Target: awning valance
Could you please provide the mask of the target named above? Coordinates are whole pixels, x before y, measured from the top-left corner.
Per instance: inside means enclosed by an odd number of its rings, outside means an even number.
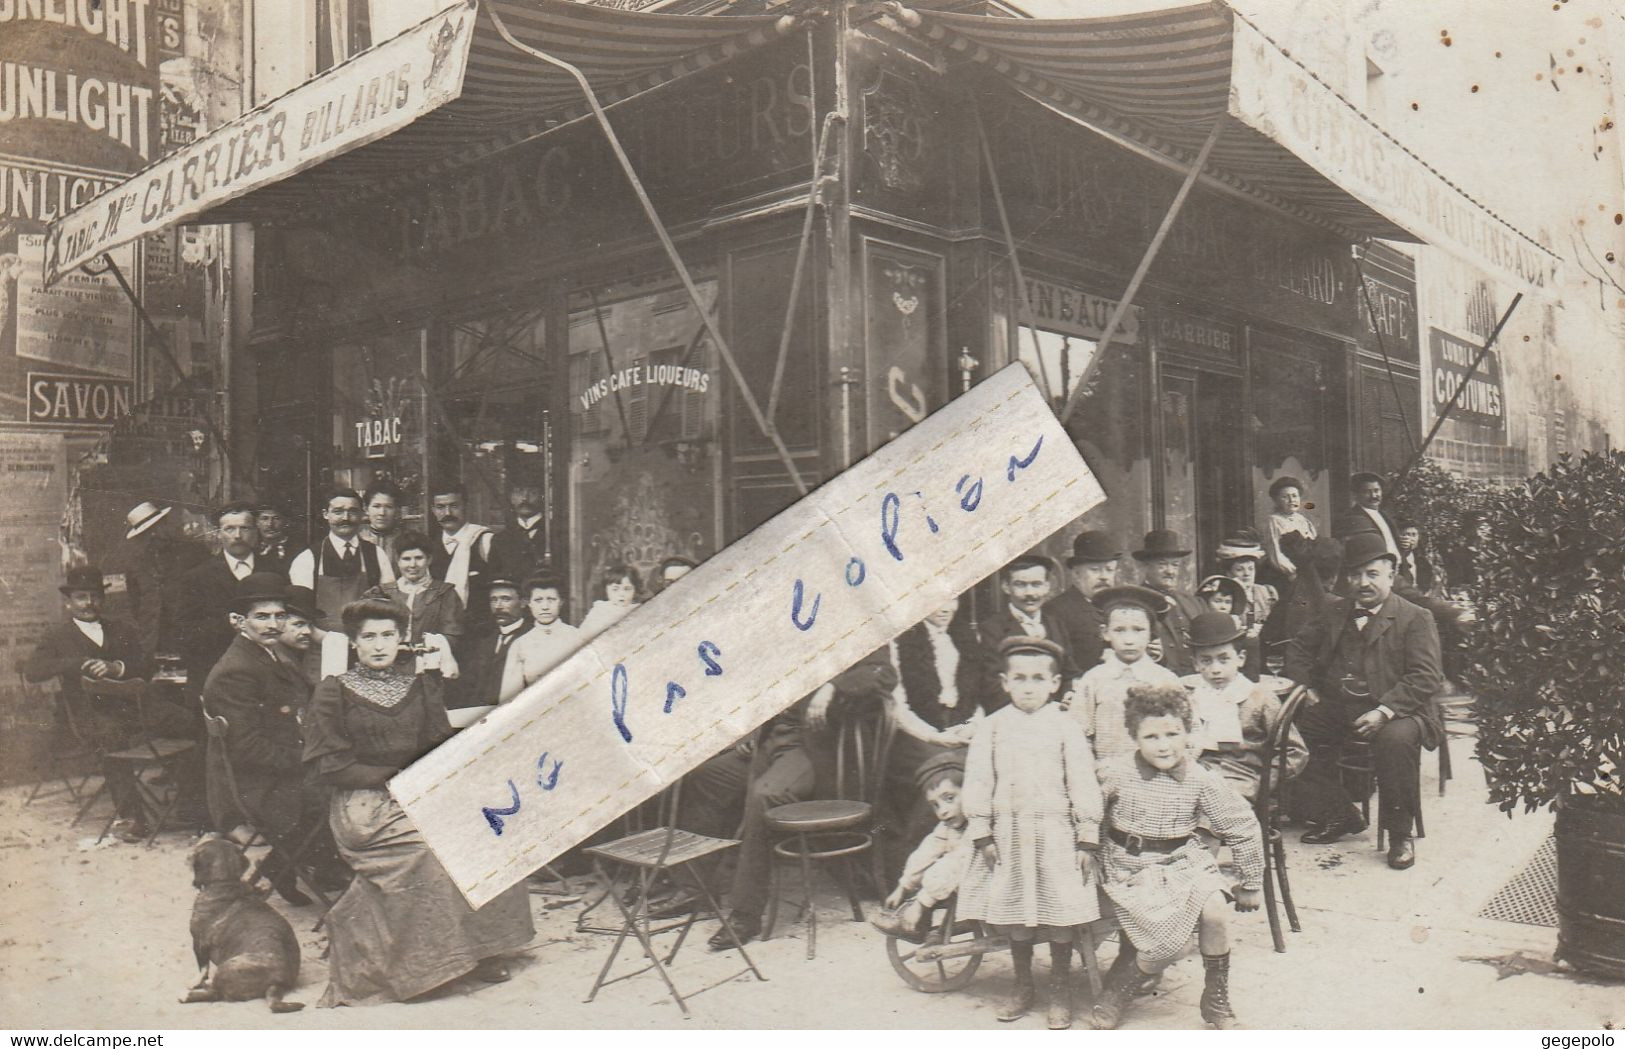
[[[1428,242],[1516,285],[1550,293],[1559,261],[1556,256],[1456,186],[1234,12],[1216,3],[1207,3],[1092,18],[1027,20],[939,12],[894,5],[899,27],[929,39],[945,52],[987,67],[1029,98],[1138,152],[1184,168],[1193,161],[1216,121],[1233,117],[1204,168],[1204,181],[1354,237]]]
[[[589,108],[571,75],[517,51],[499,36],[490,14],[493,6],[515,38],[580,68],[605,106],[633,97],[772,41],[789,29],[794,20],[779,16],[694,16],[631,12],[562,0],[463,0],[402,34],[380,43],[169,155],[52,224],[47,234],[45,278],[49,281],[115,246],[178,223],[274,220],[333,206],[472,162],[583,116]]]

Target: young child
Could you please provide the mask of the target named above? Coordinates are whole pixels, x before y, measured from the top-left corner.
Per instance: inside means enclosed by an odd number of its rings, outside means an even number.
[[[609,564],[602,570],[599,581],[599,592],[601,596],[596,599],[579,627],[580,634],[579,643],[583,644],[612,625],[637,606],[635,600],[641,584],[638,572],[628,564]]]
[[[1092,1017],[1097,1029],[1115,1029],[1140,986],[1183,954],[1193,930],[1197,933],[1207,979],[1199,1006],[1203,1020],[1222,1030],[1238,1026],[1228,998],[1229,946],[1225,897],[1230,885],[1195,833],[1199,823],[1209,827],[1230,848],[1243,880],[1233,897],[1238,911],[1257,910],[1264,867],[1261,831],[1251,808],[1220,775],[1192,760],[1189,751],[1192,710],[1181,686],[1139,685],[1130,690],[1124,719],[1139,748],[1134,754],[1101,764],[1100,781],[1108,812],[1101,884],[1128,942],[1113,965]]]
[[[1265,556],[1264,550],[1252,528],[1240,529],[1222,542],[1216,552],[1219,572],[1241,584],[1247,605],[1244,624],[1249,630],[1249,636],[1256,638],[1262,625],[1268,618],[1279,598],[1279,592],[1275,587],[1258,581],[1258,569]]]
[[[1050,1029],[1065,1029],[1072,1023],[1070,959],[1079,928],[1099,918],[1099,899],[1091,877],[1091,856],[1097,851],[1101,803],[1092,754],[1077,721],[1051,702],[1062,686],[1062,649],[1047,638],[1012,637],[1000,644],[1000,686],[1011,702],[985,719],[968,751],[963,797],[967,837],[977,849],[961,882],[957,916],[985,922],[1010,940],[1016,980],[1011,1001],[996,1015],[999,1022],[1012,1022],[1026,1015],[1036,999],[1032,968],[1034,944],[1046,940],[1051,946],[1051,985],[1047,1019]]]
[[[1247,591],[1238,581],[1226,575],[1213,575],[1204,579],[1197,589],[1197,594],[1207,605],[1209,612],[1223,614],[1229,617],[1242,632],[1242,651],[1246,659],[1247,677],[1257,681],[1257,668],[1262,667],[1261,648],[1258,638],[1262,630],[1261,621],[1255,628],[1247,625],[1253,620],[1253,611],[1247,597]],[[1195,671],[1193,646],[1193,673]]]
[[[871,921],[882,932],[916,942],[923,942],[931,911],[957,892],[971,857],[972,844],[965,836],[966,822],[961,801],[964,777],[962,753],[956,750],[933,757],[920,766],[915,778],[939,823],[908,857],[896,888],[883,902],[887,910]]]
[[[1241,674],[1248,657],[1241,647],[1245,634],[1230,616],[1215,612],[1197,617],[1192,624],[1191,638],[1198,678],[1191,691],[1193,748],[1203,765],[1220,774],[1250,803],[1256,799],[1262,771],[1269,759],[1268,740],[1280,718],[1283,704],[1273,690],[1252,682]],[[1295,777],[1307,762],[1308,752],[1295,725],[1287,734],[1287,777]]]
[[[1296,576],[1297,567],[1291,555],[1291,547],[1314,540],[1318,536],[1313,522],[1301,512],[1304,487],[1298,478],[1291,476],[1281,476],[1270,485],[1269,493],[1275,507],[1269,518],[1266,541],[1269,564],[1281,581],[1289,581]],[[1296,539],[1287,538],[1296,535]]]
[[[1106,619],[1101,634],[1108,648],[1099,663],[1079,677],[1075,695],[1068,705],[1090,740],[1094,756],[1101,761],[1134,751],[1135,744],[1123,726],[1123,707],[1130,686],[1139,683],[1179,685],[1179,677],[1146,654],[1154,634],[1155,619],[1167,606],[1167,598],[1148,588],[1130,585],[1102,589],[1091,599]]]

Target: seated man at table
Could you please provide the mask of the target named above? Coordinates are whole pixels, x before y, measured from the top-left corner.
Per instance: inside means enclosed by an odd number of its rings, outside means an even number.
[[[160,737],[190,738],[196,735],[196,722],[182,707],[149,692],[139,704],[134,696],[95,695],[98,689],[112,682],[138,682],[150,666],[133,626],[102,617],[105,588],[102,571],[92,565],[70,569],[60,590],[69,620],[49,633],[22,666],[27,681],[40,682],[54,678],[59,682],[62,706],[58,710],[59,724],[70,723],[84,743],[103,753],[128,748],[145,733]],[[112,831],[124,842],[138,842],[148,837],[151,830],[130,763],[104,760],[101,770],[118,817]],[[177,787],[196,785],[195,768],[190,775],[183,769]]]
[[[698,766],[685,782],[682,828],[716,838],[739,838],[742,844],[733,851],[736,866],[728,901],[730,922],[741,943],[760,936],[770,881],[773,839],[765,813],[774,807],[813,798],[822,780],[824,736],[832,718],[881,713],[898,679],[884,646],[832,680],[833,694],[822,691],[801,700],[728,749]],[[683,893],[660,909],[666,913],[677,913],[696,902]],[[732,949],[734,942],[723,928],[708,941],[712,950]]]

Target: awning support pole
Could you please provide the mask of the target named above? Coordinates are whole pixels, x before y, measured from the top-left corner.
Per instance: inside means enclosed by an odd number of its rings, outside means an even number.
[[[1438,415],[1420,445],[1396,480],[1396,487],[1411,472],[1424,456],[1428,448],[1452,410],[1457,406],[1469,382],[1497,340],[1508,321],[1521,302],[1524,293],[1517,292],[1456,387],[1452,396]]]
[[[512,47],[564,71],[576,80],[621,168],[674,269],[723,358],[739,392],[760,431],[771,441],[799,494],[804,496],[810,491],[795,465],[794,460],[771,421],[764,415],[733,354],[700,294],[691,274],[681,257],[613,129],[594,90],[581,70],[571,64],[521,42],[511,34],[494,5],[486,7],[486,11],[499,35]]]
[[[831,132],[835,122],[845,120],[841,114],[833,110],[825,115],[815,153],[803,225],[794,266],[766,412],[767,417],[776,427],[776,411],[782,390],[783,379],[812,233],[823,180],[822,174]]]
[[[1110,350],[1110,346],[1140,287],[1191,191],[1201,174],[1213,149],[1220,137],[1228,118],[1221,114],[1212,127],[1139,263],[1123,295],[1114,308],[1103,331],[1096,350],[1085,366],[1060,415],[1063,427],[1080,404],[1095,372]]]
[[[1050,384],[1034,317],[1029,299],[1028,287],[1024,279],[1017,246],[1010,224],[998,174],[981,114],[980,103],[973,107],[983,161],[986,167],[993,196],[1012,270],[1013,281],[1016,287],[1016,301],[1018,308],[1018,329],[1023,323],[1031,333],[1035,357],[1047,398]],[[1013,347],[1019,358],[1019,345]],[[1063,387],[1059,395],[1064,396],[1066,392]],[[1019,343],[1019,329],[1016,338]]]
[[[166,337],[151,318],[120,268],[110,254],[99,256],[105,263],[105,269],[94,269],[89,261],[79,268],[93,276],[111,273],[136,312],[149,341],[158,351],[178,380],[184,382],[189,378],[177,361]],[[203,421],[211,437],[220,449],[230,474],[222,479],[223,485],[230,485],[230,475],[238,472],[232,449],[210,412],[204,411]]]
[[[1379,325],[1376,316],[1361,262],[1361,251],[1357,246],[1353,256],[1362,299],[1365,305],[1369,324],[1377,339],[1378,347],[1383,359],[1391,388],[1410,449],[1413,455],[1417,452],[1417,444],[1399,387],[1398,380]]]

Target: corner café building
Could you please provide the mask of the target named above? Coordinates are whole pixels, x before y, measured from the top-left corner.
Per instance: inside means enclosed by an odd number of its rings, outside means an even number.
[[[253,398],[238,410],[256,489],[312,516],[321,488],[393,478],[421,516],[431,487],[453,478],[469,488],[474,520],[499,524],[514,483],[544,489],[550,553],[580,614],[596,567],[623,558],[646,570],[671,553],[703,559],[1011,360],[1025,360],[1050,395],[1110,497],[1092,516],[1127,540],[1160,525],[1196,538],[1205,558],[1227,528],[1262,519],[1272,478],[1298,475],[1324,520],[1351,469],[1401,467],[1420,426],[1414,272],[1409,257],[1374,240],[1430,241],[1538,291],[1553,281],[1556,259],[1441,178],[1226,7],[1203,4],[1128,16],[1045,22],[937,10],[945,4],[786,3],[766,14],[686,15],[631,12],[558,0],[465,0],[266,104],[113,189],[52,227],[46,267],[52,275],[94,259],[114,243],[180,221],[254,223],[254,337],[233,365]]]

